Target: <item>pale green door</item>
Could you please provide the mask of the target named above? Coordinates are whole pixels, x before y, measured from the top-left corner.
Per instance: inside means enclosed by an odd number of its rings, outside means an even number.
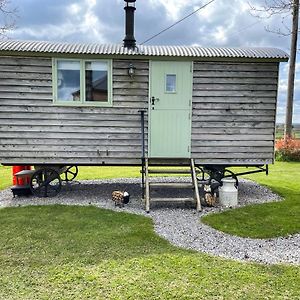
[[[158,158],[191,158],[191,114],[192,92],[192,62],[158,61],[151,61],[150,97],[149,110],[150,114],[149,135],[149,157]]]

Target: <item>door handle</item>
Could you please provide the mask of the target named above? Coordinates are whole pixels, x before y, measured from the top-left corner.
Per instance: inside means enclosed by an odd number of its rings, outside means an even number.
[[[152,103],[152,105],[155,105],[155,101],[159,101],[159,98],[155,98],[154,95],[151,99]]]

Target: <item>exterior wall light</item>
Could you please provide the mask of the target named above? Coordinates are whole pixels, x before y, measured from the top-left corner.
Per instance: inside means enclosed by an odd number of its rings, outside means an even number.
[[[135,68],[134,66],[131,62],[128,67],[128,74],[130,78],[133,78],[135,75],[136,66]]]

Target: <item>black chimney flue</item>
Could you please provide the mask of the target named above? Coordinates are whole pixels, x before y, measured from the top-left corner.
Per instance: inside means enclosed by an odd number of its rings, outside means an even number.
[[[123,0],[126,2],[126,6],[124,7],[126,15],[125,18],[125,29],[126,27],[125,34],[124,43],[124,47],[134,49],[136,46],[136,41],[134,37],[134,15],[135,9],[136,11],[135,4],[136,0]]]

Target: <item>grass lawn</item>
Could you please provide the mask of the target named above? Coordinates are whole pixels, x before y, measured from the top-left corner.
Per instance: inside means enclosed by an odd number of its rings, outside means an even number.
[[[0,299],[56,299],[208,299],[299,299],[300,291],[299,279],[300,268],[289,266],[268,266],[246,263],[239,263],[173,247],[166,241],[154,234],[152,221],[148,218],[89,207],[57,206],[9,208],[0,209]]]
[[[265,173],[248,175],[249,178],[267,186],[286,199],[282,202],[248,206],[244,208],[237,209],[218,214],[213,214],[202,218],[203,222],[217,229],[228,233],[245,237],[264,238],[283,236],[300,232],[300,163],[295,162],[291,163],[279,162],[270,166],[270,175],[265,177]],[[128,177],[140,177],[139,167],[105,167],[80,167],[79,172],[78,179],[90,179]],[[11,167],[0,166],[0,190],[11,185]]]
[[[142,175],[140,173],[141,167],[128,167],[106,166],[80,166],[79,169],[78,175],[75,180],[100,179],[122,178],[139,177]],[[0,165],[0,190],[12,186],[12,167],[8,166],[4,166]]]
[[[106,179],[111,178],[140,177],[140,167],[118,167],[112,166],[90,167],[79,167],[79,171],[76,180],[91,179]],[[12,186],[12,167],[8,166],[0,166],[0,190]]]
[[[222,213],[209,215],[202,218],[203,222],[219,230],[232,234],[245,237],[262,238],[267,238],[280,236],[284,236],[300,232],[300,162],[289,163],[281,162],[276,162],[276,164],[270,166],[270,173],[268,177],[263,174],[252,174],[247,177],[269,187],[274,191],[282,196],[285,200],[281,202],[248,206],[243,208],[231,210]]]
[[[12,185],[12,171],[11,167],[4,166],[0,165],[0,190],[4,189]]]
[[[174,247],[154,233],[151,219],[140,216],[114,212],[93,207],[56,206],[5,208],[0,210],[0,299],[56,299],[227,299],[300,299],[300,267],[279,265],[268,266],[251,263],[240,263]],[[264,236],[277,236],[300,231],[300,163],[277,163],[271,168],[269,178],[262,174],[248,176],[268,186],[287,198],[281,203],[258,205],[206,217],[204,221],[224,231],[239,235]],[[103,178],[139,176],[139,168],[115,168],[107,167],[95,168],[81,167],[79,179]],[[10,168],[0,166],[0,188],[11,185]]]

